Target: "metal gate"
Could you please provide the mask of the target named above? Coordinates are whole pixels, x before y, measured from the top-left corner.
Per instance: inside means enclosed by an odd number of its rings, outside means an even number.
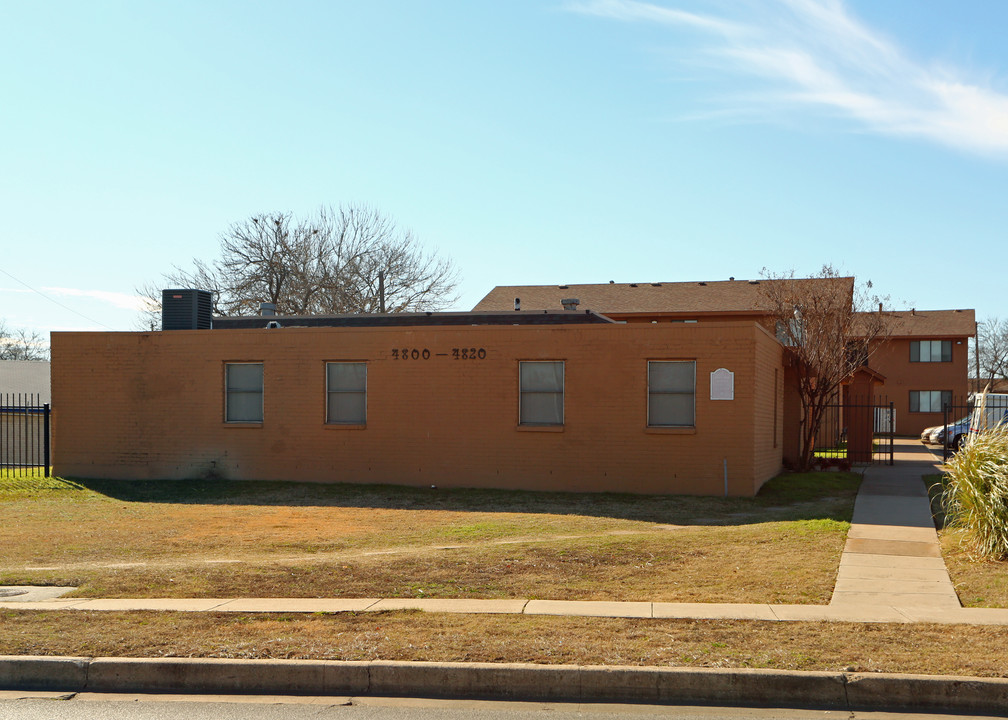
[[[50,404],[40,402],[40,396],[27,394],[0,394],[0,476],[10,477],[40,470],[49,477],[51,464],[50,423]]]
[[[855,399],[829,404],[824,409],[822,420],[814,441],[814,454],[817,463],[822,467],[834,465],[881,464],[894,465],[895,408],[893,402]]]

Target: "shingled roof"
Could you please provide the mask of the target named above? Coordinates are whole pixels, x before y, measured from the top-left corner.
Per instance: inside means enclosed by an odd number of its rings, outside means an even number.
[[[962,338],[974,336],[976,332],[975,311],[971,309],[955,309],[951,310],[931,310],[927,311],[917,310],[885,311],[884,315],[886,320],[890,337]]]
[[[590,309],[606,314],[641,313],[742,313],[763,314],[771,310],[762,283],[785,282],[776,280],[731,280],[727,281],[699,282],[622,283],[519,286],[496,286],[474,307],[474,311],[500,311],[513,310],[515,298],[520,298],[522,310],[560,309],[562,299],[573,298],[579,299],[579,309]],[[854,277],[796,279],[801,283],[822,283],[825,293],[835,288],[850,295],[853,291]]]

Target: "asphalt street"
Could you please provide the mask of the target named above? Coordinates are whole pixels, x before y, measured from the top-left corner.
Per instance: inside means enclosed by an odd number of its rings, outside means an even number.
[[[614,718],[700,720],[947,720],[982,716],[913,714],[790,709],[657,706],[622,704],[582,704],[437,700],[401,698],[267,697],[79,694],[69,695],[0,691],[0,720],[176,720],[181,717],[192,720],[449,720],[610,720]]]

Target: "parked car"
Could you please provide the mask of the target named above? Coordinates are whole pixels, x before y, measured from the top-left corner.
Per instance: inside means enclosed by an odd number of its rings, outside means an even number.
[[[922,443],[927,444],[933,444],[936,442],[932,436],[944,426],[933,426],[925,428],[921,433],[920,438]]]
[[[938,426],[934,431],[931,437],[931,443],[939,445],[945,445],[958,450],[970,430],[971,422],[971,417],[969,415],[945,426]]]
[[[954,449],[958,450],[969,434],[988,429],[998,425],[1008,423],[1008,394],[987,393],[984,399],[984,408],[982,414],[978,406],[969,415],[945,426],[938,426],[927,428],[922,432],[921,437],[922,442],[930,444],[945,445]],[[971,405],[980,400],[980,395],[972,395],[970,399]]]
[[[944,440],[946,426],[942,425],[939,425],[926,428],[921,432],[921,441],[926,444],[941,444]],[[949,424],[948,427],[953,429],[951,434],[953,441],[958,433],[963,434],[968,431],[971,416],[968,415]],[[938,437],[941,433],[941,438]]]

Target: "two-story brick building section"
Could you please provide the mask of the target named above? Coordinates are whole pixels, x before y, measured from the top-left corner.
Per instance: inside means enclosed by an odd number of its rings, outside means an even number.
[[[926,427],[941,424],[943,403],[965,406],[967,400],[969,341],[976,333],[975,313],[972,309],[924,310],[884,311],[883,339],[872,354],[869,365],[877,373],[876,402],[892,402],[895,410],[895,431],[897,435],[916,436]],[[580,306],[629,323],[703,323],[728,319],[757,321],[772,331],[774,323],[764,284],[774,280],[731,280],[727,281],[656,283],[619,283],[547,286],[497,286],[480,301],[473,310],[484,311],[507,309],[516,297],[524,308],[541,310],[561,307],[561,298],[579,298]],[[800,279],[825,291],[853,295],[854,277]]]
[[[871,366],[885,377],[885,384],[877,389],[878,398],[884,396],[893,402],[896,412],[896,433],[902,435],[916,436],[926,427],[943,424],[943,405],[965,406],[968,393],[969,340],[976,334],[975,312],[971,309],[927,311],[912,310],[885,312],[887,336],[871,356]]]

